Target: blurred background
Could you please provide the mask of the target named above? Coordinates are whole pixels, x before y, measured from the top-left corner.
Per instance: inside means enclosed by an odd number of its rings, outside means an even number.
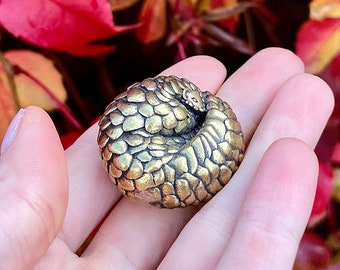
[[[340,77],[340,0],[315,0],[311,1],[297,0],[255,0],[251,1],[231,0],[137,0],[57,1],[1,0],[0,5],[0,141],[18,108],[34,104],[46,109],[53,119],[65,148],[70,144],[88,127],[95,122],[110,101],[134,82],[155,76],[166,68],[181,60],[194,55],[205,54],[217,58],[226,66],[229,76],[254,54],[264,48],[274,46],[286,48],[296,53],[305,63],[306,71],[325,79],[334,91],[336,106],[316,150],[320,164],[318,188],[312,214],[296,259],[295,269],[340,269],[340,210],[339,173],[340,155],[339,132],[339,104],[338,97]]]

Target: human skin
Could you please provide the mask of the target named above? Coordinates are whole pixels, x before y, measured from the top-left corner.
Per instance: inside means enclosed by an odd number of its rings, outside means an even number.
[[[313,150],[333,108],[333,95],[327,84],[317,77],[305,73],[301,61],[292,53],[284,49],[270,48],[257,53],[225,82],[226,71],[223,65],[212,57],[198,56],[187,59],[165,70],[162,74],[188,78],[201,89],[211,91],[229,103],[238,117],[244,131],[247,148],[244,160],[229,184],[200,209],[193,207],[182,209],[158,209],[135,203],[123,197],[112,183],[102,166],[96,141],[98,125],[91,126],[65,153],[53,124],[47,114],[37,107],[26,107],[12,134],[3,144],[0,159],[0,269],[156,269],[265,269],[291,269],[299,243],[309,217],[315,193],[318,171],[318,163]],[[73,254],[107,213],[106,219],[88,247],[80,257]]]

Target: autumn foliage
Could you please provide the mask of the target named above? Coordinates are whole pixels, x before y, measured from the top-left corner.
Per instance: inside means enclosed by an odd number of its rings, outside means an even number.
[[[165,50],[172,49],[171,61],[175,62],[192,54],[210,52],[214,49],[227,48],[234,53],[228,58],[233,58],[237,55],[244,60],[259,49],[259,39],[268,41],[262,46],[280,45],[278,34],[273,31],[278,25],[285,26],[286,21],[282,21],[282,16],[272,11],[270,1],[204,0],[77,0],[73,1],[59,0],[1,0],[0,5],[0,92],[0,142],[8,125],[19,107],[35,104],[50,112],[62,112],[66,123],[61,137],[65,147],[71,144],[83,130],[82,124],[88,125],[95,120],[91,115],[84,120],[84,107],[91,108],[89,100],[80,100],[81,94],[71,83],[68,75],[52,56],[58,55],[72,57],[79,60],[89,59],[95,63],[97,69],[107,57],[117,58],[114,52],[119,49],[115,42],[117,37],[130,35],[122,45],[128,48],[133,45],[131,41],[138,43],[141,52],[153,50],[166,54]],[[327,81],[334,91],[336,102],[335,110],[316,149],[320,163],[320,170],[317,191],[313,209],[306,232],[301,242],[294,269],[335,269],[340,266],[340,222],[336,219],[339,214],[340,192],[340,145],[339,141],[340,99],[340,0],[314,0],[304,7],[310,13],[300,24],[294,35],[294,49],[298,56],[304,61],[307,71],[315,74]],[[21,44],[20,49],[5,46],[4,36]],[[128,23],[116,24],[115,19],[126,14],[130,15],[120,21]],[[102,80],[108,77],[103,68],[97,74]],[[71,95],[78,106],[71,107],[68,101]],[[75,107],[79,107],[78,118],[74,115]],[[107,89],[109,84],[104,80],[103,84]],[[262,37],[257,38],[259,30]]]
[[[94,55],[107,52],[112,51],[115,47],[102,44],[92,44],[96,41],[119,33],[129,29],[129,26],[121,27],[115,25],[111,11],[109,2],[105,0],[85,1],[81,0],[71,1],[55,0],[51,1],[43,0],[32,1],[26,0],[22,1],[14,0],[2,0],[0,6],[0,22],[2,26],[14,35],[36,45],[47,48],[56,50],[65,51],[77,55]]]

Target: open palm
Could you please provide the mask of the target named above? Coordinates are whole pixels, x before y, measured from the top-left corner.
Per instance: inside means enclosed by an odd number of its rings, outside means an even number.
[[[291,269],[299,243],[309,216],[314,196],[318,171],[318,165],[313,149],[317,142],[332,109],[333,97],[327,85],[317,77],[305,73],[300,60],[290,52],[282,49],[271,48],[260,52],[253,57],[224,83],[226,70],[217,60],[204,56],[193,57],[179,63],[166,70],[161,74],[188,78],[203,90],[211,91],[230,104],[238,117],[243,129],[247,146],[245,159],[229,184],[200,209],[193,207],[182,209],[158,209],[134,203],[123,197],[111,182],[102,167],[96,139],[98,129],[96,125],[87,130],[74,145],[64,152],[52,122],[42,110],[32,106],[26,109],[17,127],[16,135],[8,146],[4,147],[0,159],[0,269],[156,269],[264,269]],[[106,219],[85,252],[79,257],[73,254],[106,214]]]

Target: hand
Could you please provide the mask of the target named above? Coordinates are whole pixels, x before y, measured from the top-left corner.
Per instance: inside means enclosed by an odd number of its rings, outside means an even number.
[[[247,145],[245,159],[229,184],[198,211],[193,207],[171,210],[148,207],[134,203],[122,197],[103,169],[96,142],[97,124],[86,131],[74,145],[64,152],[52,123],[46,113],[35,107],[26,108],[3,144],[0,160],[0,249],[1,269],[155,269],[157,265],[161,269],[291,269],[299,242],[307,222],[313,201],[318,171],[318,164],[313,149],[325,125],[333,106],[333,96],[328,86],[318,78],[304,73],[301,61],[290,52],[282,49],[266,49],[253,57],[224,83],[225,69],[217,60],[203,56],[190,58],[167,69],[162,74],[188,78],[203,90],[212,91],[230,104],[238,117],[243,128]],[[107,213],[105,221],[88,247],[80,257],[73,254]]]

